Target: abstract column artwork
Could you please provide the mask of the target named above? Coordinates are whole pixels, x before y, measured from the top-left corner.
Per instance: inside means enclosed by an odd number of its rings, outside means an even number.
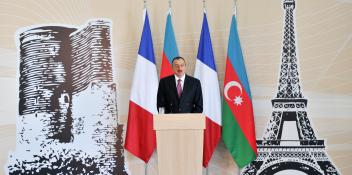
[[[101,20],[91,20],[86,24],[77,28],[69,27],[65,25],[28,27],[18,30],[16,37],[18,49],[19,77],[19,105],[16,129],[17,135],[16,150],[10,153],[5,169],[8,174],[117,174],[122,175],[126,174],[125,161],[122,144],[122,125],[118,125],[116,93],[116,85],[113,81],[113,74],[111,40],[111,21],[105,19]]]

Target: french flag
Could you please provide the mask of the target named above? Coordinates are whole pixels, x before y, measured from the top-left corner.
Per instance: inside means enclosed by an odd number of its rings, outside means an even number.
[[[203,113],[206,117],[206,128],[204,132],[203,158],[203,166],[207,167],[213,153],[220,139],[221,135],[221,108],[220,93],[218,79],[212,46],[210,34],[207,19],[206,12],[204,12],[203,22],[198,51],[195,70],[194,77],[198,78],[201,82],[203,97]]]
[[[179,55],[179,54],[173,28],[172,24],[171,13],[171,9],[169,9],[167,17],[166,25],[165,29],[164,46],[163,52],[162,55],[162,62],[160,74],[160,79],[173,74],[172,65],[172,59]]]
[[[157,99],[158,79],[153,47],[152,37],[147,12],[145,8],[144,13],[144,24],[137,58],[135,68],[132,84],[131,93],[129,104],[128,120],[125,143],[125,149],[145,162],[148,162],[156,146],[156,139],[155,132],[153,129],[153,115],[158,113],[156,103]]]

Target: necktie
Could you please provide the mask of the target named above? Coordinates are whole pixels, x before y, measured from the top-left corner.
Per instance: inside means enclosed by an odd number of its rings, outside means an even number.
[[[181,81],[183,80],[179,79],[178,78],[177,89],[178,96],[180,99],[182,92],[182,88]]]

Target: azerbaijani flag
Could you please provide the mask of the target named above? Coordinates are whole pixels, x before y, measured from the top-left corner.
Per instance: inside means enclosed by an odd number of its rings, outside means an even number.
[[[144,9],[144,24],[137,58],[135,68],[131,91],[129,106],[128,119],[125,143],[125,149],[127,150],[147,163],[149,160],[156,146],[156,141],[155,132],[153,129],[153,114],[157,114],[157,108],[156,103],[157,99],[158,79],[155,61],[152,38],[147,11]]]
[[[195,70],[194,77],[198,78],[201,82],[203,97],[203,113],[206,117],[206,127],[204,131],[203,159],[203,166],[207,167],[209,162],[216,147],[220,139],[221,135],[221,106],[220,93],[218,79],[212,46],[206,13],[204,12],[203,22],[198,51]]]
[[[257,154],[255,130],[254,119],[251,95],[247,76],[242,54],[239,37],[238,35],[235,15],[233,15],[232,20],[229,39],[224,82],[224,94],[222,110],[222,137],[226,146],[239,167],[242,168],[256,159]]]
[[[164,46],[163,52],[162,55],[162,62],[160,74],[160,78],[164,78],[165,77],[173,74],[172,65],[172,59],[179,55],[179,54],[175,38],[172,23],[171,14],[171,10],[170,8],[167,17],[166,25],[165,29]]]

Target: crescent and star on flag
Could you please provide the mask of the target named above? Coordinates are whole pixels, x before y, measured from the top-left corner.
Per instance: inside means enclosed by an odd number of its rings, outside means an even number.
[[[243,101],[243,99],[241,95],[242,95],[242,87],[240,83],[236,81],[232,81],[228,82],[224,88],[224,95],[227,100],[232,101],[233,101],[236,106],[242,105]],[[228,95],[228,92],[231,87],[236,87],[240,90],[240,94],[233,99],[230,99]]]

